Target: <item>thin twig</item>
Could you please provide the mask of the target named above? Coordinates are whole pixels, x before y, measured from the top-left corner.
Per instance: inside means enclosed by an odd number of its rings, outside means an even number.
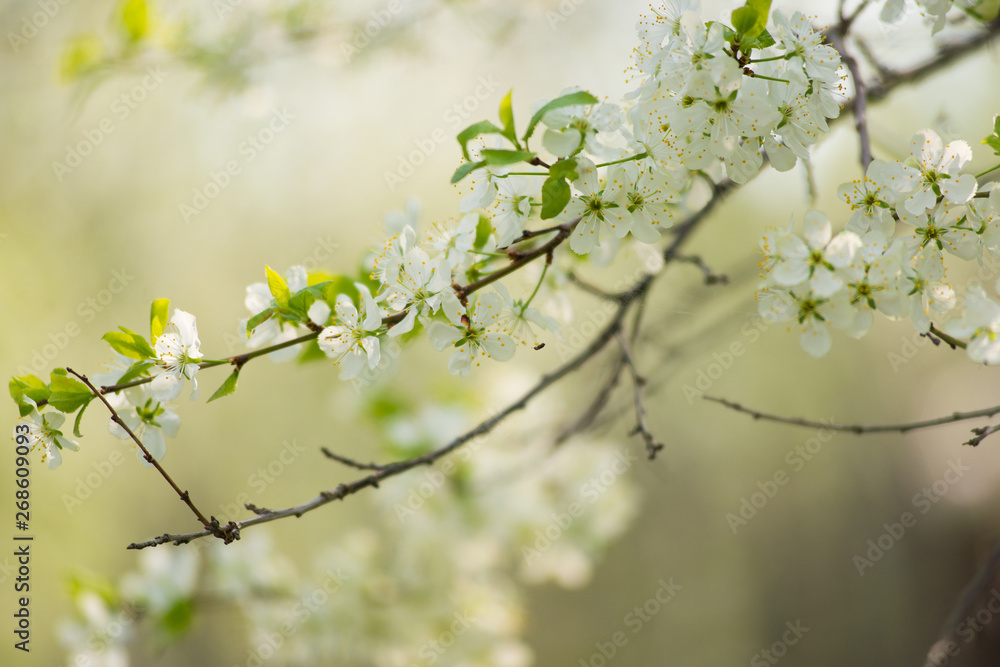
[[[869,433],[890,432],[906,433],[911,431],[968,420],[982,418],[990,418],[1000,413],[1000,406],[969,412],[956,412],[949,415],[928,420],[896,424],[872,425],[847,425],[816,421],[800,418],[780,416],[761,412],[745,407],[737,403],[716,397],[702,396],[706,400],[715,402],[735,411],[747,414],[756,420],[762,420],[803,427],[853,433],[860,435]]]
[[[298,517],[336,500],[341,500],[368,487],[377,487],[382,481],[423,465],[430,465],[473,439],[489,433],[510,415],[525,408],[533,398],[564,377],[579,368],[602,349],[621,327],[621,323],[630,305],[650,284],[646,282],[638,285],[631,298],[621,306],[608,324],[587,347],[575,357],[552,372],[545,375],[528,391],[517,400],[446,445],[420,456],[387,465],[367,476],[322,492],[315,498],[302,504],[280,510],[273,510],[244,521],[234,522],[238,529],[243,530],[249,527],[292,516]],[[128,549],[142,549],[168,543],[179,545],[207,536],[208,530],[181,534],[164,534],[145,542],[129,544]]]
[[[867,116],[867,86],[861,74],[860,67],[848,48],[847,25],[847,19],[843,19],[838,30],[829,33],[831,43],[841,55],[842,61],[850,72],[855,93],[853,111],[860,148],[860,158],[863,173],[867,172],[868,167],[873,160]]]
[[[728,284],[729,281],[727,276],[723,274],[715,274],[707,264],[703,260],[700,256],[694,255],[689,256],[683,255],[677,255],[674,259],[679,262],[683,262],[692,264],[698,267],[703,272],[705,285]]]
[[[986,437],[1000,430],[1000,424],[996,424],[985,427],[979,427],[971,429],[974,437],[962,444],[964,444],[975,447],[979,445]]]
[[[646,445],[647,457],[651,460],[655,459],[657,452],[663,449],[664,445],[657,440],[648,427],[645,408],[642,398],[642,387],[646,383],[639,373],[629,349],[629,344],[623,332],[619,331],[616,334],[622,354],[622,358],[632,377],[634,407],[636,420],[636,426],[631,434],[639,434]]]
[[[199,521],[206,529],[206,534],[212,534],[228,543],[239,538],[239,532],[231,521],[224,529],[214,517],[210,520],[206,518],[193,502],[188,491],[182,491],[172,478],[163,467],[153,456],[105,397],[90,381],[87,376],[79,373],[68,367],[65,370],[80,379],[96,397],[103,402],[111,414],[111,419],[125,431],[140,449],[143,453],[145,460],[154,467],[195,515]]]
[[[335,453],[326,447],[321,447],[321,450],[325,456],[349,467],[360,470],[381,470],[389,466],[387,465],[372,463],[362,463]]]

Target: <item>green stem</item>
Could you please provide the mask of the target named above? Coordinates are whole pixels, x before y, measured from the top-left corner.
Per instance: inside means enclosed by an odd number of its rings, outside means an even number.
[[[762,75],[755,73],[753,78],[778,82],[782,82],[788,84],[791,82],[787,80],[779,78],[770,77]]]
[[[930,333],[944,341],[946,343],[954,348],[959,348],[966,349],[966,343],[952,337],[936,328],[935,326],[931,325],[928,333]]]
[[[522,307],[522,315],[524,311],[530,304],[538,292],[543,281],[545,277],[549,265],[547,262],[543,267],[541,275],[532,293]]]
[[[752,59],[747,62],[750,64],[762,63],[779,60],[786,60],[791,56],[785,55],[781,55],[772,57],[759,59]]]
[[[1000,168],[1000,164],[995,165],[995,166],[980,173],[975,175],[975,178],[980,178],[985,175],[988,174],[997,169]]]
[[[636,155],[608,162],[597,164],[596,163],[595,167],[602,167],[609,166],[630,161],[642,159],[648,156],[649,153],[643,152]]]
[[[505,176],[519,175],[524,176],[548,176],[548,172],[508,172]]]

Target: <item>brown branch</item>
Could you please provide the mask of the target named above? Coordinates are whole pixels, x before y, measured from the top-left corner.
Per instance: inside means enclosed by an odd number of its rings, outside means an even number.
[[[644,378],[640,375],[630,352],[629,344],[623,333],[619,330],[616,335],[622,353],[621,357],[632,378],[634,408],[636,420],[636,425],[632,433],[640,435],[646,446],[647,456],[650,460],[655,459],[657,452],[663,449],[664,445],[656,439],[649,429],[646,418],[646,413],[641,392],[645,382]]]
[[[383,481],[419,466],[431,464],[477,437],[487,434],[514,412],[524,409],[533,398],[564,377],[582,366],[606,345],[621,327],[621,323],[631,303],[647,289],[650,282],[641,282],[632,293],[632,297],[621,306],[608,324],[587,347],[575,357],[552,372],[545,375],[525,394],[502,410],[444,446],[420,456],[387,465],[367,476],[322,492],[315,498],[302,504],[280,510],[271,510],[244,521],[233,522],[238,530],[292,516],[298,517],[336,500],[341,500],[368,487],[376,487]],[[183,534],[164,534],[144,542],[129,544],[128,549],[141,549],[173,542],[176,546],[210,535],[208,530]]]
[[[392,464],[387,465],[371,463],[362,463],[346,457],[336,454],[326,447],[320,447],[323,454],[329,458],[349,467],[360,470],[382,470]]]
[[[111,419],[127,433],[144,454],[144,459],[154,467],[195,515],[199,521],[206,529],[206,534],[211,534],[221,539],[227,544],[239,538],[239,532],[234,523],[230,522],[224,529],[214,517],[210,520],[205,517],[191,499],[188,491],[182,491],[172,478],[163,467],[151,454],[141,441],[120,416],[113,406],[109,403],[105,397],[89,380],[86,375],[82,375],[67,366],[66,371],[80,379],[91,391],[98,398],[103,402],[111,414]]]
[[[855,94],[854,98],[853,111],[860,149],[860,158],[863,173],[867,172],[868,167],[873,160],[867,116],[867,87],[862,75],[857,61],[847,48],[847,37],[849,25],[845,17],[841,22],[838,30],[829,33],[831,43],[841,55],[842,61],[850,72]]]
[[[685,256],[677,255],[674,259],[679,262],[683,262],[692,264],[698,267],[702,272],[704,276],[704,283],[707,285],[728,284],[729,281],[727,276],[723,274],[715,274],[703,259],[699,256],[694,255],[690,256]]]
[[[479,435],[488,433],[513,412],[524,408],[532,398],[569,373],[581,366],[603,348],[620,329],[622,319],[631,303],[645,294],[655,279],[654,275],[646,275],[638,280],[633,287],[617,296],[620,305],[612,321],[584,351],[552,373],[543,376],[537,384],[517,401],[450,443],[425,455],[386,466],[365,477],[321,493],[318,497],[300,505],[277,511],[255,508],[259,516],[235,524],[239,529],[291,516],[299,516],[330,502],[344,498],[385,479],[422,465],[429,465]],[[1000,30],[1000,19],[989,24],[986,30],[963,42],[942,48],[930,61],[904,72],[894,72],[884,77],[878,86],[868,87],[866,102],[870,103],[884,98],[893,90],[903,84],[916,83],[979,48]],[[700,224],[728,194],[740,186],[727,178],[718,183],[707,178],[713,193],[703,207],[671,231],[674,237],[662,254],[667,264],[680,257],[680,248]],[[466,295],[516,270],[512,268],[551,251],[568,236],[569,230],[561,230],[556,237],[540,248],[525,254],[518,253],[511,265],[464,287],[455,288],[457,293]],[[143,543],[133,543],[129,548],[140,549],[170,542],[181,544],[209,535],[208,530],[193,533],[173,535],[165,534]],[[898,430],[885,427],[846,427],[779,418],[774,421],[786,421],[797,425],[863,432],[874,430]],[[919,423],[899,426],[902,433],[910,429],[1000,413],[999,407],[985,411],[926,424]],[[852,101],[844,107],[853,110],[856,102]],[[769,418],[762,413],[757,413],[754,418]],[[406,311],[393,317],[402,318]],[[721,399],[710,399],[725,404]]]
[[[775,415],[754,410],[722,398],[707,396],[703,396],[704,400],[715,402],[735,411],[750,415],[754,420],[761,420],[815,429],[825,429],[835,431],[850,432],[858,435],[883,432],[894,432],[905,433],[911,431],[973,419],[993,417],[1000,413],[1000,406],[969,412],[955,412],[950,415],[922,421],[896,424],[874,425],[847,425],[821,422],[800,418]],[[981,429],[974,429],[975,432]]]

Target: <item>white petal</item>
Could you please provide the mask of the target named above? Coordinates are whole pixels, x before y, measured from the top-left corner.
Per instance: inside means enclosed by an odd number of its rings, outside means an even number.
[[[803,332],[800,338],[800,343],[802,347],[807,353],[816,358],[821,358],[828,352],[832,344],[832,340],[829,332],[825,326],[816,324],[810,320],[810,323],[803,327]]]

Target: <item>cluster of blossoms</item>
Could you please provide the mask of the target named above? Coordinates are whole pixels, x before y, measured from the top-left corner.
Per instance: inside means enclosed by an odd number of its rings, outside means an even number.
[[[783,171],[793,168],[797,159],[808,159],[808,148],[828,131],[827,120],[838,116],[843,99],[839,55],[801,12],[788,17],[779,10],[773,12],[774,36],[765,31],[742,43],[720,22],[704,22],[695,12],[698,2],[674,2],[640,23],[640,45],[635,51],[634,68],[641,85],[630,94],[634,102],[630,115],[633,136],[649,157],[671,170],[706,170],[722,162],[730,179],[743,184],[759,172],[765,153],[774,168]]]
[[[933,332],[968,341],[966,348],[970,358],[977,363],[1000,364],[1000,307],[980,284],[971,284],[964,294],[963,315],[942,321],[948,312],[955,310],[960,298],[946,279],[945,253],[982,264],[987,257],[1000,258],[1000,188],[978,193],[976,177],[962,172],[973,156],[965,141],[945,143],[930,129],[915,134],[910,155],[905,161],[872,160],[864,179],[841,185],[837,193],[853,211],[844,231],[834,235],[829,219],[817,210],[806,213],[802,238],[789,229],[766,231],[760,242],[764,275],[758,291],[761,315],[773,322],[795,321],[802,327],[801,346],[814,357],[823,356],[832,345],[828,325],[840,328],[855,338],[868,333],[876,311],[892,319],[909,318],[919,333]]]
[[[155,549],[142,552],[139,571],[127,574],[118,582],[81,579],[73,591],[77,611],[74,620],[63,623],[60,634],[72,664],[86,656],[92,665],[127,667],[129,646],[141,632],[167,639],[185,630],[191,619],[227,604],[244,613],[247,623],[247,662],[264,661],[285,665],[339,664],[353,660],[379,667],[397,667],[446,659],[449,664],[526,667],[535,661],[525,640],[526,603],[518,585],[549,582],[575,589],[589,582],[597,559],[628,527],[636,514],[638,495],[628,475],[637,454],[605,441],[573,442],[554,451],[545,437],[514,438],[501,448],[480,446],[458,452],[449,466],[415,471],[374,495],[365,525],[340,534],[334,544],[320,550],[311,570],[300,571],[272,545],[265,530],[256,529],[234,544],[204,543],[205,549]],[[378,422],[387,456],[417,455],[463,431],[468,417],[464,406],[437,403],[412,411],[405,407]],[[546,415],[557,406],[542,402],[530,409]]]

